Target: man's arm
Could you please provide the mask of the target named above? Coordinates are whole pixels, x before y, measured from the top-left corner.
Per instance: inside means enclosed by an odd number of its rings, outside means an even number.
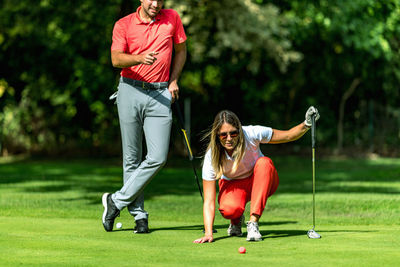
[[[157,52],[151,52],[146,54],[142,54],[134,55],[115,50],[111,51],[111,57],[112,65],[115,67],[120,68],[124,68],[134,66],[140,64],[150,65],[154,63],[157,59],[155,56],[159,53]]]
[[[168,88],[172,96],[172,101],[174,101],[179,98],[179,91],[178,80],[181,73],[186,60],[186,42],[182,42],[184,43],[174,44],[174,46],[175,54],[172,63],[170,74],[169,86]]]

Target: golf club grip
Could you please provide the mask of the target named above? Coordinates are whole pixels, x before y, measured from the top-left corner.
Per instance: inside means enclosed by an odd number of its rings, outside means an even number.
[[[315,148],[316,136],[316,127],[315,114],[311,116],[312,122],[311,128],[312,144],[312,148]]]

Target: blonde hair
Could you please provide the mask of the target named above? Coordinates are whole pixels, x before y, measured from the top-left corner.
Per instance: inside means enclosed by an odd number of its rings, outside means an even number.
[[[227,110],[223,110],[218,113],[215,118],[210,131],[206,133],[203,139],[210,139],[207,150],[211,149],[211,160],[212,166],[216,173],[216,178],[218,179],[222,176],[223,172],[223,163],[225,159],[225,149],[222,145],[219,139],[218,134],[223,124],[227,123],[231,125],[236,128],[239,132],[237,143],[234,149],[232,156],[234,160],[232,171],[233,173],[237,170],[239,163],[243,158],[245,150],[245,141],[241,123],[238,117],[231,111]]]

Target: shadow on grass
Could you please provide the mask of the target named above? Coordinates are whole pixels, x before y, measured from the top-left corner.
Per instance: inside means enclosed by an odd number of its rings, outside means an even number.
[[[201,225],[195,225],[175,226],[167,227],[155,228],[151,228],[151,232],[167,230],[176,230],[178,231],[183,230],[181,231],[190,230],[199,230],[203,231],[204,227],[201,223]],[[298,223],[295,221],[277,221],[273,222],[260,222],[259,225],[262,226],[268,225],[266,226],[276,225],[293,224]],[[226,224],[224,224],[214,225],[214,229],[218,231],[223,230],[228,228],[229,224],[229,220],[228,219]],[[121,231],[126,230],[124,231],[133,230],[133,228],[129,229],[129,228],[120,230]]]
[[[307,231],[299,230],[272,230],[274,229],[270,230],[260,231],[261,234],[263,238],[279,238],[297,236],[306,235],[307,233]]]
[[[273,229],[269,230],[264,230],[260,231],[263,239],[264,240],[268,239],[283,238],[298,236],[302,236],[307,237],[307,230],[276,230]],[[181,226],[169,227],[155,228],[151,228],[149,234],[159,231],[195,231],[195,230],[199,231],[199,236],[203,235],[203,225],[192,225],[190,226]],[[337,233],[342,235],[348,233],[364,233],[379,232],[375,230],[334,230],[332,231],[328,230],[323,231],[317,231],[323,239],[325,233]],[[246,238],[247,233],[245,230],[242,237],[224,235],[219,237],[214,238],[214,242],[230,238]],[[220,233],[226,234],[227,225],[214,225],[215,229]],[[123,231],[128,231],[133,232],[135,228],[125,228],[123,229],[113,230],[112,233],[117,233]],[[273,223],[262,223],[259,225],[290,224],[294,222],[275,222]]]
[[[150,227],[150,233],[160,231],[169,231],[173,230],[178,231],[191,231],[196,230],[203,231],[204,228],[203,225],[186,225],[184,226],[176,226],[166,227],[156,228]],[[126,228],[118,230],[114,230],[111,232],[126,231],[132,231],[135,229],[133,228]],[[223,225],[217,225],[216,224],[215,229],[222,228],[223,228]]]
[[[276,238],[281,238],[297,236],[306,235],[307,233],[307,231],[294,230],[271,230],[273,231],[267,230],[269,231],[260,231],[260,235],[261,234],[263,239]],[[230,238],[235,238],[237,237],[233,237],[226,235],[227,236],[218,237],[214,239],[214,243],[216,241],[225,239]],[[246,238],[247,232],[243,232],[243,234],[242,238]],[[272,234],[274,236],[269,236]]]
[[[174,226],[170,227],[152,228],[150,229],[150,233],[160,231],[199,231],[199,235],[203,234],[204,226],[202,225],[187,225],[183,226]],[[283,230],[279,231],[261,231],[262,237],[272,234],[277,235],[272,238],[282,237],[286,237],[298,235],[302,235],[306,234],[306,231],[288,230]],[[260,222],[260,226],[266,225],[270,226],[273,225],[277,225],[292,224],[297,223],[294,221],[279,221],[275,222]],[[222,224],[214,225],[214,229],[218,231],[218,233],[226,233],[229,223],[227,220],[227,224]],[[213,242],[221,240],[232,237],[225,235],[227,236],[216,237]],[[133,228],[128,228],[126,229],[119,230],[115,230],[112,232],[125,231],[133,231]]]
[[[269,239],[282,238],[298,236],[303,236],[307,237],[307,231],[309,230],[276,230],[273,229],[269,230],[264,230],[260,231],[260,235],[261,234],[263,239]],[[349,233],[363,233],[378,232],[373,230],[372,231],[358,230],[337,230],[335,231],[318,231],[318,233],[322,235],[321,236],[323,239],[324,233],[336,233],[340,234]],[[215,241],[222,240],[228,238],[232,238],[229,236],[221,236],[223,237],[218,237],[213,240]],[[243,231],[243,236],[245,237],[247,233]]]

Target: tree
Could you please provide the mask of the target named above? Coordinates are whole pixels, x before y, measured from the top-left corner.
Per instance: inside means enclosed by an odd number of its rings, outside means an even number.
[[[379,114],[363,103],[376,102],[380,106],[395,110],[399,99],[398,87],[399,77],[399,37],[400,26],[399,19],[400,5],[398,0],[388,1],[359,0],[353,1],[320,1],[277,1],[284,9],[283,14],[294,18],[290,29],[294,42],[294,48],[303,53],[305,59],[294,67],[293,73],[300,72],[297,76],[307,79],[307,88],[301,89],[301,94],[311,96],[308,101],[319,104],[323,113],[328,120],[321,120],[320,124],[327,122],[324,127],[333,129],[331,123],[336,121],[337,133],[326,131],[324,140],[333,140],[336,136],[337,144],[337,151],[340,152],[344,144],[359,144],[366,146],[374,141],[372,136],[365,134],[367,128],[388,119],[386,114]],[[370,112],[375,113],[376,122]],[[395,130],[392,134],[397,135]]]
[[[287,129],[293,122],[303,118],[304,112],[309,105],[317,105],[322,115],[318,128],[319,144],[330,148],[336,139],[336,147],[355,146],[365,150],[371,143],[384,152],[399,145],[400,112],[398,105],[400,98],[398,87],[400,79],[400,8],[399,0],[309,1],[224,0],[220,1],[200,0],[167,0],[166,8],[175,8],[180,14],[188,36],[188,59],[181,77],[181,96],[195,99],[192,112],[192,132],[199,133],[208,127],[217,111],[227,107],[237,113],[245,124],[258,123]],[[119,154],[119,130],[116,108],[108,99],[118,83],[119,70],[111,66],[110,51],[112,28],[117,19],[135,10],[141,2],[128,0],[83,0],[78,3],[58,0],[42,0],[34,5],[28,0],[3,0],[0,11],[0,59],[3,64],[0,74],[0,146],[3,151],[52,153],[84,151]],[[200,148],[199,136],[195,136],[194,147]]]
[[[1,21],[0,43],[1,47],[1,61],[7,64],[2,68],[1,75],[7,91],[3,95],[2,116],[5,142],[10,150],[19,146],[22,150],[36,151],[57,150],[70,146],[79,147],[85,144],[89,147],[106,144],[108,139],[116,136],[111,128],[118,127],[112,112],[108,112],[107,99],[116,82],[116,74],[110,65],[109,52],[112,23],[118,13],[119,1],[81,1],[79,5],[70,1],[44,0],[34,5],[29,0],[14,1],[4,0],[0,11]]]

